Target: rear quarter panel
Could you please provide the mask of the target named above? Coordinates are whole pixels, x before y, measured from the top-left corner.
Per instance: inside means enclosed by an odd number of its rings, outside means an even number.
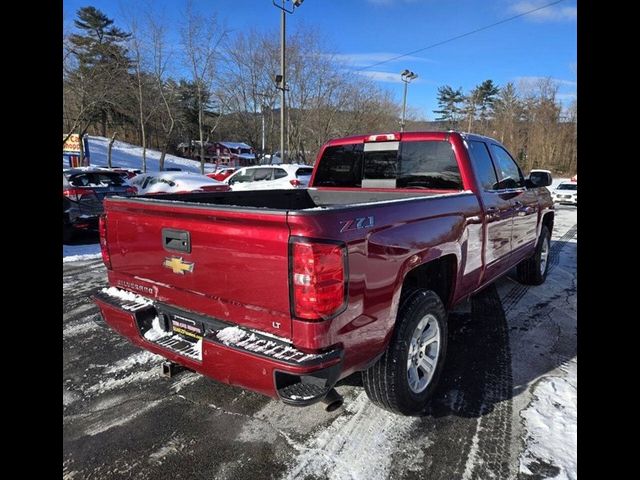
[[[292,333],[294,344],[313,348],[312,343],[323,338],[327,346],[339,344],[345,348],[344,376],[360,368],[383,351],[393,332],[403,280],[410,270],[444,255],[453,255],[456,260],[456,287],[451,299],[459,298],[466,290],[476,286],[481,270],[482,229],[479,222],[480,208],[476,197],[471,191],[405,200],[356,206],[335,210],[300,213],[290,213],[288,219],[291,235],[342,241],[347,245],[349,277],[348,287],[349,299],[347,309],[332,320],[318,323],[293,321]],[[373,217],[373,227],[341,231],[346,222],[361,217]]]

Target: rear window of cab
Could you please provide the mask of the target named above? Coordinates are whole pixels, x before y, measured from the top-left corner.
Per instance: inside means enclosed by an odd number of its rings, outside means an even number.
[[[327,147],[319,161],[313,186],[326,186],[350,188],[389,188],[463,190],[460,172],[452,145],[449,141],[430,140],[420,141],[365,143]]]

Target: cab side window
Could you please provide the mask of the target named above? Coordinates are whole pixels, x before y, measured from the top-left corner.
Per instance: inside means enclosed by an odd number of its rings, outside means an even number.
[[[525,180],[518,166],[508,152],[503,148],[495,144],[490,145],[492,155],[494,159],[499,181],[498,184],[498,189],[505,189],[520,188],[525,186]]]

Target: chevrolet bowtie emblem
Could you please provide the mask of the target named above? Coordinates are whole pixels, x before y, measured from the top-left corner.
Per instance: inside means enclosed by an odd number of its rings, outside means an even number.
[[[163,266],[172,270],[174,273],[182,275],[186,272],[193,272],[194,266],[194,262],[189,262],[183,261],[182,257],[166,257],[163,263]]]

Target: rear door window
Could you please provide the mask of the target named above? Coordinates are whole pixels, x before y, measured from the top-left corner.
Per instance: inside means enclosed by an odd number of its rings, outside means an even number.
[[[311,176],[313,172],[313,169],[311,168],[300,168],[295,172],[296,177],[305,176]]]
[[[253,169],[253,181],[260,181],[271,180],[272,178],[273,172],[273,168],[255,168],[257,169]]]
[[[287,173],[284,169],[280,168],[275,168],[274,171],[274,179],[277,179],[286,177],[288,175]]]

